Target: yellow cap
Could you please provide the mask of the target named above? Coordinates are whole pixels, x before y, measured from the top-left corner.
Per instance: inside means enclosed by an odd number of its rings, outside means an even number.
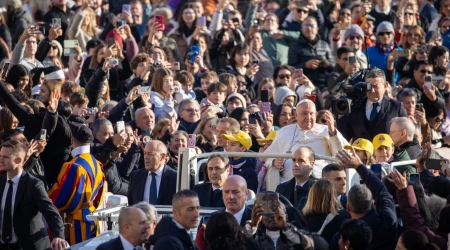
[[[277,133],[277,131],[273,130],[275,131],[272,131],[268,134],[266,138],[262,139],[257,139],[258,142],[263,142],[272,141],[274,140]]]
[[[361,138],[359,138],[353,142],[352,146],[348,145],[344,146],[344,149],[351,149],[352,147],[356,150],[360,150],[370,152],[368,153],[373,154],[374,152],[373,144],[368,140]]]
[[[233,142],[238,142],[248,150],[251,148],[252,144],[252,140],[250,136],[246,133],[242,131],[238,131],[238,133],[233,135],[223,134],[222,137],[224,140],[235,141]]]
[[[379,134],[375,136],[373,140],[374,149],[376,150],[381,146],[391,147],[395,144],[394,143],[392,139],[388,134]]]

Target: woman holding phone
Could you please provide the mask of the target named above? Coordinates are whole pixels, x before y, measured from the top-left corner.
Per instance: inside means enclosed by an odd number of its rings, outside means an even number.
[[[174,116],[178,116],[175,110],[175,105],[174,101],[172,97],[174,92],[173,81],[173,76],[172,72],[168,69],[164,68],[160,68],[155,71],[152,80],[152,90],[150,95],[151,97],[151,101],[155,108],[154,111],[156,119],[166,118],[170,119]]]

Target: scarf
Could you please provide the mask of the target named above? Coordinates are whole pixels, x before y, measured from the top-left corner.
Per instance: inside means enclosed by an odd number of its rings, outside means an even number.
[[[394,48],[397,48],[397,46],[393,40],[390,44],[382,44],[377,38],[375,46],[381,50],[385,53],[391,53]]]
[[[233,160],[230,156],[229,160],[229,164],[232,166],[240,165],[240,164],[244,163],[247,159],[246,157],[242,157],[236,160]]]

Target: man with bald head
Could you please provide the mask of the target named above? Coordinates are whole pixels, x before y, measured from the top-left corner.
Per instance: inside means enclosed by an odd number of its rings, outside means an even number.
[[[154,128],[155,124],[155,115],[153,111],[149,108],[148,107],[144,107],[137,109],[135,112],[135,120],[129,123],[132,126],[133,130],[138,129],[139,133],[140,134],[144,134],[149,136],[152,137],[152,132]]]
[[[245,205],[249,192],[247,188],[247,184],[244,178],[238,175],[234,175],[228,177],[225,181],[222,189],[223,201],[225,204],[225,211],[233,215],[241,226],[244,227],[247,221],[251,219],[252,212],[251,208]]]
[[[299,148],[303,146],[310,147],[316,155],[331,156],[335,156],[339,150],[343,149],[348,143],[336,128],[334,117],[330,111],[326,111],[324,116],[325,124],[317,124],[316,121],[317,112],[314,102],[308,99],[303,99],[297,105],[296,114],[296,123],[284,127],[280,129],[271,145],[264,153],[287,153],[291,154]],[[293,164],[291,159],[272,159],[265,161],[268,168],[266,180],[266,184],[267,190],[274,191],[279,184],[290,180],[294,177],[292,169]],[[314,177],[321,178],[322,168],[330,163],[324,160],[316,159],[312,171]]]
[[[107,242],[103,243],[96,248],[98,250],[121,249],[125,250],[132,249],[137,249],[147,240],[149,236],[147,232],[149,225],[147,218],[145,214],[141,209],[133,207],[126,207],[120,211],[118,222],[119,224],[119,237],[118,237]]]
[[[158,140],[152,140],[144,147],[144,160],[145,168],[136,170],[131,174],[127,196],[129,206],[142,201],[145,201],[153,205],[171,205],[172,201],[172,197],[176,192],[176,187],[177,173],[173,169],[166,165],[167,149],[164,143]]]

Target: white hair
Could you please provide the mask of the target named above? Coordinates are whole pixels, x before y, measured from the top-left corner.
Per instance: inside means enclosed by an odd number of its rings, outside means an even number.
[[[399,129],[407,131],[406,132],[407,138],[410,140],[412,140],[414,136],[415,130],[415,126],[414,124],[409,118],[405,117],[396,117],[391,120],[391,125],[395,123],[399,128]]]

